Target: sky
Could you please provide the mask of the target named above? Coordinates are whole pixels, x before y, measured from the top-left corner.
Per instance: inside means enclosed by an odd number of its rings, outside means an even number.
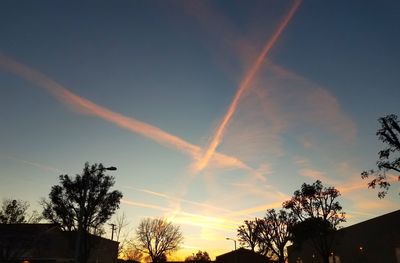
[[[377,119],[388,114],[399,114],[400,82],[400,19],[400,1],[345,0],[331,1],[270,0],[232,1],[225,0],[183,1],[7,1],[0,2],[0,198],[17,198],[30,201],[32,209],[40,209],[39,200],[47,196],[60,174],[74,175],[81,172],[85,162],[116,166],[119,170],[108,173],[116,178],[115,188],[123,192],[119,213],[125,213],[133,230],[144,217],[163,217],[180,226],[185,239],[181,249],[175,256],[183,258],[199,250],[207,250],[212,257],[233,250],[233,242],[225,238],[235,238],[237,227],[245,220],[263,216],[268,208],[279,208],[304,182],[311,183],[319,178],[325,186],[333,186],[341,191],[340,201],[347,216],[346,226],[399,209],[399,184],[394,183],[387,197],[379,201],[376,191],[368,189],[360,174],[363,170],[375,168],[378,152],[384,145],[376,139]]]

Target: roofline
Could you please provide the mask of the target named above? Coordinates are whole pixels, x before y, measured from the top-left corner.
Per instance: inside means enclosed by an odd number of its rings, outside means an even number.
[[[400,209],[398,210],[397,210],[381,215],[368,219],[364,221],[359,222],[349,226],[338,229],[338,231],[346,229],[357,226],[361,224],[363,224],[367,222],[373,221],[378,219],[381,218],[398,213],[400,216]]]

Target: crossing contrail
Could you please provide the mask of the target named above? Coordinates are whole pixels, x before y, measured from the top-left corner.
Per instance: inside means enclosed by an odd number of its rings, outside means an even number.
[[[10,72],[33,83],[38,86],[43,88],[55,96],[60,101],[65,104],[69,105],[72,109],[85,114],[89,114],[115,124],[120,127],[153,140],[162,145],[172,148],[189,155],[196,161],[201,157],[201,148],[197,145],[192,144],[179,137],[169,133],[157,127],[134,118],[125,116],[121,114],[99,105],[72,92],[60,84],[41,73],[15,60],[4,55],[0,54],[0,68]],[[213,157],[217,165],[239,168],[249,170],[253,170],[236,157],[218,153]]]
[[[297,10],[302,0],[295,0],[288,13],[280,23],[276,29],[272,36],[267,42],[260,53],[257,58],[249,69],[246,73],[241,81],[234,98],[229,107],[226,113],[215,132],[208,147],[205,151],[202,157],[195,163],[194,167],[195,171],[199,172],[205,168],[214,154],[223,137],[227,127],[231,120],[237,108],[239,102],[244,93],[250,88],[255,76],[258,72],[263,64],[268,55],[270,51],[277,41],[279,37],[288,24],[291,19]]]

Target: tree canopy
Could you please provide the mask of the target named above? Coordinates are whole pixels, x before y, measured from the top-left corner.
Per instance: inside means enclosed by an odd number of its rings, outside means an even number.
[[[122,197],[122,193],[116,190],[112,191],[110,190],[114,183],[114,178],[104,173],[107,170],[116,170],[115,166],[107,168],[100,164],[89,165],[89,163],[85,163],[82,173],[77,175],[73,178],[67,175],[60,175],[59,180],[61,184],[52,186],[49,196],[49,200],[42,200],[43,211],[42,213],[44,218],[54,223],[58,224],[65,230],[78,230],[77,243],[76,262],[83,263],[87,262],[90,248],[88,233],[97,234],[101,232],[103,224],[107,222],[119,207],[120,200]]]
[[[0,224],[10,224],[31,223],[35,223],[39,222],[41,218],[39,214],[35,210],[31,213],[28,212],[29,206],[29,202],[15,199],[4,199],[1,206],[0,215]]]
[[[345,222],[345,214],[342,210],[342,207],[337,199],[340,195],[339,191],[333,187],[324,187],[321,182],[318,180],[312,184],[303,184],[300,190],[296,190],[291,199],[283,203],[283,207],[292,211],[295,217],[300,221],[294,229],[302,229],[297,232],[302,233],[306,232],[307,234],[299,234],[295,235],[295,241],[301,243],[307,240],[311,241],[315,249],[322,258],[325,263],[329,263],[329,257],[334,238],[333,232],[337,229],[340,223]],[[318,224],[314,227],[308,227],[311,226],[315,226],[316,221]],[[315,233],[307,233],[311,231]]]
[[[186,262],[198,262],[196,263],[210,262],[211,260],[207,252],[199,250],[196,254],[193,255],[186,258],[185,261]]]
[[[240,244],[241,245],[250,248],[253,252],[257,246],[259,242],[258,233],[259,235],[259,227],[256,221],[257,220],[245,220],[243,225],[240,225],[237,231],[238,240]]]
[[[296,221],[294,214],[283,209],[279,210],[278,212],[273,209],[268,209],[265,218],[257,218],[254,220],[245,220],[243,225],[239,226],[238,231],[238,239],[241,245],[248,247],[252,250],[265,256],[273,260],[277,260],[279,262],[285,262],[286,256],[286,246],[291,239],[291,230]]]
[[[43,216],[50,221],[59,224],[64,230],[80,230],[95,233],[115,212],[119,207],[120,200],[123,194],[118,190],[110,191],[115,182],[113,177],[105,174],[104,172],[109,169],[100,164],[89,165],[89,163],[85,163],[82,173],[76,175],[74,179],[67,175],[60,175],[59,180],[61,184],[52,186],[49,196],[49,200],[42,201],[43,209]]]
[[[372,169],[361,173],[361,177],[364,179],[368,178],[371,176],[375,177],[368,183],[368,187],[373,188],[378,187],[382,190],[378,192],[378,198],[384,198],[389,190],[391,178],[388,178],[388,173],[391,172],[400,173],[400,121],[398,120],[396,115],[393,114],[377,119],[381,126],[376,133],[378,139],[387,145],[387,147],[378,152],[377,170]],[[396,180],[400,181],[400,175],[398,175]]]
[[[287,255],[286,251],[286,247],[288,243],[292,238],[292,229],[296,222],[294,214],[283,209],[279,210],[278,212],[273,209],[268,209],[265,217],[261,219],[257,219],[257,223],[259,231],[258,236],[258,241],[262,246],[267,253],[264,253],[275,259],[280,263],[284,263],[286,259]]]
[[[178,249],[180,245],[183,241],[183,236],[179,226],[176,226],[164,219],[158,218],[153,219],[151,218],[144,218],[140,223],[136,230],[136,248],[142,252],[148,254],[153,262],[162,262],[166,255]]]
[[[289,200],[283,203],[283,207],[292,211],[299,221],[303,221],[309,218],[321,218],[325,221],[329,222],[335,229],[340,223],[345,222],[345,214],[342,210],[342,207],[337,199],[340,195],[340,193],[335,187],[324,187],[321,181],[318,180],[312,184],[308,184],[304,183],[301,187],[301,189],[295,191],[293,197]]]

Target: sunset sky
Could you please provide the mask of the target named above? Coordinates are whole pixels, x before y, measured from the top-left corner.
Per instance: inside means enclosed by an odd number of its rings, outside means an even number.
[[[116,166],[119,170],[109,173],[116,177],[115,189],[121,190],[124,195],[119,212],[127,214],[132,229],[145,217],[164,217],[181,226],[185,239],[178,256],[185,257],[200,249],[208,251],[212,257],[233,250],[233,242],[224,238],[235,238],[237,226],[245,220],[263,216],[267,208],[279,208],[303,182],[311,183],[319,179],[327,186],[336,186],[342,193],[340,200],[347,215],[347,226],[398,209],[400,204],[399,183],[394,183],[388,196],[382,200],[377,199],[377,191],[369,190],[359,174],[364,170],[374,168],[378,152],[383,146],[375,136],[378,125],[377,119],[390,113],[399,114],[400,82],[400,1],[332,1],[268,0],[234,1],[230,0],[180,1],[6,1],[0,3],[0,198],[17,198],[29,201],[32,207],[39,210],[39,199],[47,196],[52,185],[57,184],[59,175],[80,173],[86,161]]]

